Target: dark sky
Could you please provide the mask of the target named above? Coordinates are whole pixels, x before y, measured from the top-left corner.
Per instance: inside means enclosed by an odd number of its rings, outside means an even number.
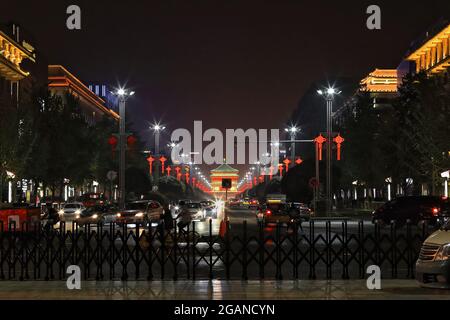
[[[176,0],[80,1],[23,1],[17,0],[4,3],[0,12],[0,22],[17,21],[35,36],[35,47],[53,64],[62,64],[86,82],[93,80],[110,83],[125,82],[138,93],[129,106],[135,123],[142,133],[150,134],[142,129],[155,119],[162,118],[169,128],[191,127],[194,120],[204,120],[204,127],[231,128],[276,128],[284,123],[311,82],[333,75],[361,78],[372,69],[396,67],[411,42],[450,9],[449,0],[405,1],[290,1]],[[70,31],[65,28],[66,6],[76,4],[82,8],[82,31]],[[367,6],[376,3],[382,8],[382,31],[370,31],[365,27]]]

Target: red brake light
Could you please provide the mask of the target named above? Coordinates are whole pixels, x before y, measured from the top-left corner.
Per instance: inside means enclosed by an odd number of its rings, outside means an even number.
[[[432,211],[433,215],[437,216],[440,210],[438,209],[440,208],[436,208],[436,207],[432,209]]]
[[[267,210],[266,213],[267,215],[271,215],[272,214],[271,210]]]

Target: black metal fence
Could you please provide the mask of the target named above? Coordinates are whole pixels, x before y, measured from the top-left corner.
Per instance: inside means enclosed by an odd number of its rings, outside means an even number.
[[[312,221],[294,226],[288,229],[281,225],[269,228],[258,225],[249,226],[246,220],[240,225],[226,223],[227,232],[221,236],[215,232],[211,219],[202,235],[198,231],[198,223],[194,222],[183,231],[177,227],[168,231],[163,225],[157,228],[147,228],[110,225],[88,225],[80,227],[75,224],[61,224],[58,229],[45,230],[40,227],[32,228],[25,224],[18,228],[13,224],[6,229],[0,223],[0,279],[11,280],[43,279],[47,280],[67,278],[66,269],[69,265],[77,265],[81,268],[83,279],[88,280],[217,279],[308,279],[365,278],[368,265],[379,265],[385,278],[413,278],[415,265],[422,243],[429,233],[428,224],[420,226],[407,224],[400,227],[393,223],[387,227],[365,221]]]

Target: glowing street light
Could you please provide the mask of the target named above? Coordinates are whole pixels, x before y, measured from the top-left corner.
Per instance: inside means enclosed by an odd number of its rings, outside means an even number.
[[[327,118],[327,152],[326,175],[326,187],[327,209],[327,214],[330,214],[332,209],[332,197],[331,193],[332,183],[332,167],[331,163],[332,159],[332,149],[331,145],[332,139],[332,113],[334,96],[339,94],[342,92],[332,87],[330,87],[325,90],[317,89],[317,93],[325,98],[327,108],[326,112]]]
[[[122,210],[124,208],[126,192],[125,189],[125,171],[126,151],[126,147],[128,135],[126,133],[125,111],[126,101],[129,97],[134,95],[136,93],[133,91],[129,92],[124,88],[119,88],[115,93],[113,92],[114,95],[118,96],[119,104],[119,114],[120,118],[119,127],[119,149],[120,153],[119,164],[119,205]]]
[[[285,128],[285,131],[290,134],[291,144],[291,162],[294,163],[295,163],[295,158],[296,154],[295,149],[295,144],[296,136],[297,132],[300,132],[300,128],[298,128],[298,127],[294,125],[287,128]]]

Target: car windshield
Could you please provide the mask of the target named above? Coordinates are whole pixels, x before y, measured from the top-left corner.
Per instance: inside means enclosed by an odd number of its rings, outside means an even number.
[[[78,204],[67,204],[63,207],[66,209],[79,209],[80,207],[80,205]]]
[[[145,210],[147,206],[147,203],[145,202],[132,202],[134,203],[130,203],[126,204],[126,209],[129,210]]]

